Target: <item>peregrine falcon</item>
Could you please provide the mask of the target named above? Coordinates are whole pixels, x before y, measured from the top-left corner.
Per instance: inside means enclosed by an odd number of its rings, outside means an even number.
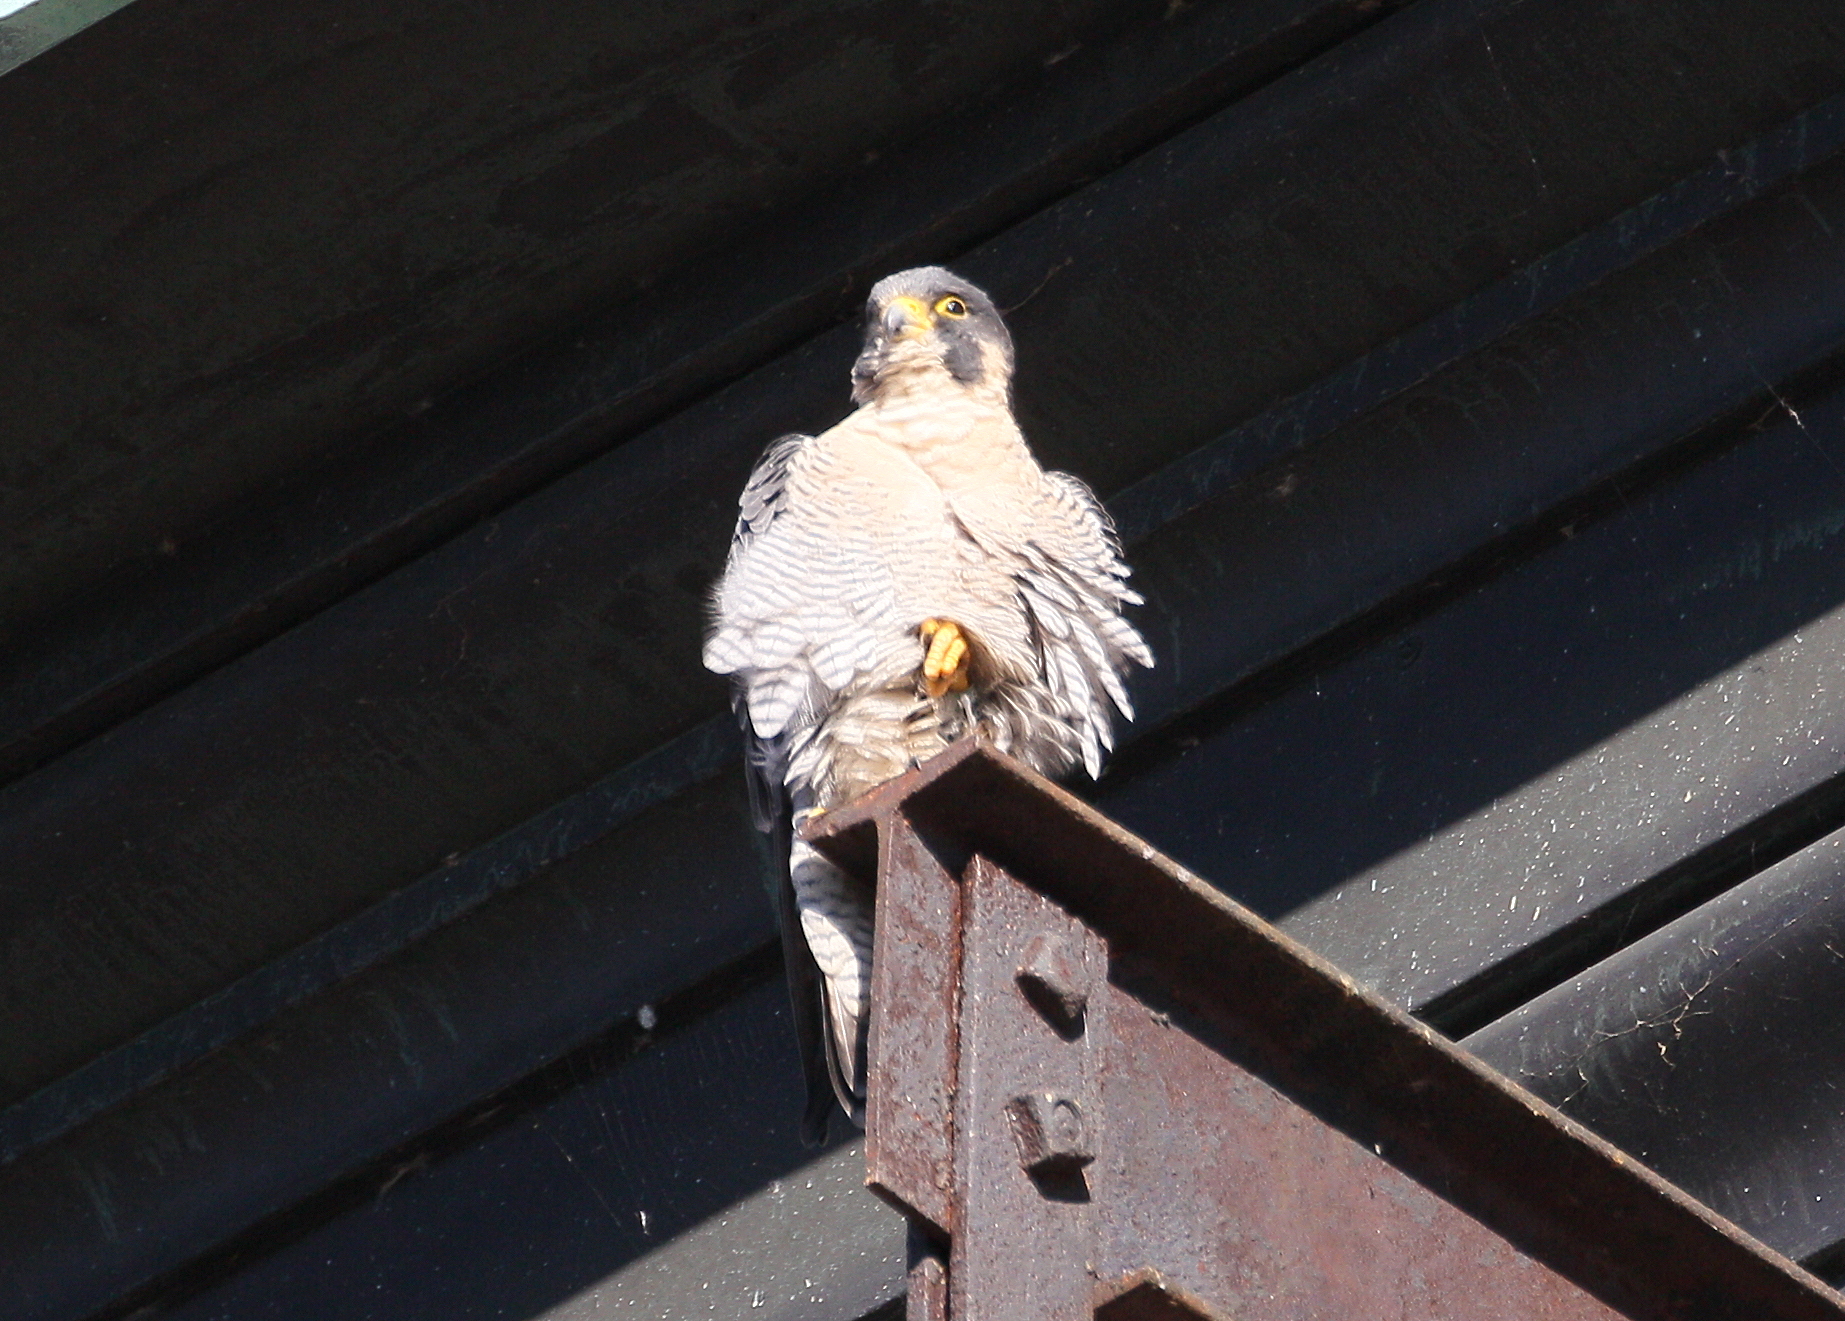
[[[725,572],[717,587],[704,664],[733,678],[733,703],[744,731],[753,816],[786,866],[777,899],[808,1084],[807,1138],[823,1136],[833,1098],[862,1126],[873,896],[793,834],[793,827],[908,770],[973,730],[1044,774],[1058,775],[1080,763],[1093,777],[1112,743],[1110,706],[1133,716],[1121,676],[1131,663],[1152,666],[1151,651],[1121,611],[1136,602],[1110,521],[1091,491],[1075,477],[1039,467],[1011,413],[1012,341],[993,302],[981,290],[944,268],[924,267],[887,276],[870,293],[863,346],[851,373],[855,413],[818,436],[788,435],[769,445],[747,483]]]

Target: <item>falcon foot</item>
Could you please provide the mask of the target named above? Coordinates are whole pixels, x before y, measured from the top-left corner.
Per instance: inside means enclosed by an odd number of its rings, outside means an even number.
[[[921,624],[919,631],[927,649],[922,668],[924,690],[930,698],[939,698],[950,692],[964,691],[969,685],[969,641],[958,626],[951,621],[931,618]]]

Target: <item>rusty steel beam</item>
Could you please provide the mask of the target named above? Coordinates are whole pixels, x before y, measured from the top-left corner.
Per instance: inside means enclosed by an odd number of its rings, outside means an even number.
[[[971,740],[809,829],[835,861],[878,882],[867,1150],[870,1185],[909,1216],[925,1245],[912,1272],[911,1316],[936,1321],[1181,1318],[1283,1321],[1396,1314],[1459,1321],[1515,1316],[1553,1321],[1815,1321],[1845,1317],[1845,1298],[1419,1023],[1061,790]]]

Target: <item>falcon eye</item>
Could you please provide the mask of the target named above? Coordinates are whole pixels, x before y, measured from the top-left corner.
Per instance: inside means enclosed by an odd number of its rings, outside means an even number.
[[[968,315],[968,309],[964,301],[958,297],[948,296],[938,301],[934,308],[939,314],[952,318],[962,318]]]

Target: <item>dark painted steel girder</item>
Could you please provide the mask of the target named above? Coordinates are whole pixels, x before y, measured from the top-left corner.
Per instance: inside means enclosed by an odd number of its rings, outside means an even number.
[[[1835,1319],[1845,1315],[1845,1298],[1390,1004],[1061,790],[972,740],[816,825],[816,845],[879,883],[867,1135],[869,1181],[944,1249],[917,1264],[912,1318],[1297,1318],[1399,1314],[1444,1318]]]

